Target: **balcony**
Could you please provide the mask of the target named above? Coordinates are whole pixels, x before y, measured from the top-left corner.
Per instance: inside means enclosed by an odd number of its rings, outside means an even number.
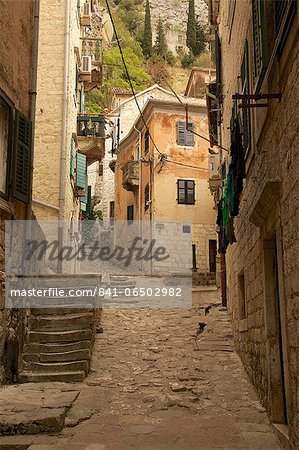
[[[89,92],[91,90],[95,88],[100,88],[102,84],[102,56],[103,52],[102,39],[94,37],[87,37],[82,39],[82,59],[90,59],[90,65],[88,73],[88,77],[81,73],[81,78],[84,83],[84,88],[85,92]]]
[[[125,163],[122,169],[123,173],[123,187],[128,191],[133,191],[139,184],[139,163],[138,161],[130,160]]]
[[[88,165],[89,165],[97,161],[101,161],[103,159],[105,152],[105,121],[104,116],[89,114],[85,113],[84,115],[79,115],[77,118],[77,135],[78,145],[80,152],[86,155]]]

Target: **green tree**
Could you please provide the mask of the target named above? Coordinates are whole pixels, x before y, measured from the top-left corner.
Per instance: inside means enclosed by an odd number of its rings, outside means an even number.
[[[161,17],[160,16],[157,25],[157,34],[155,43],[155,47],[154,47],[156,54],[164,58],[165,58],[168,50],[167,45],[164,29],[163,24]]]
[[[194,56],[197,56],[204,52],[206,47],[206,39],[205,32],[201,24],[198,22],[196,25],[196,40],[194,48],[192,49]]]
[[[148,58],[152,55],[152,36],[151,17],[149,0],[147,0],[146,3],[145,11],[144,30],[142,42],[142,46],[143,52],[145,57]]]
[[[187,30],[187,36],[186,43],[188,48],[193,52],[196,46],[196,24],[195,11],[194,0],[189,0],[189,9],[188,13]]]

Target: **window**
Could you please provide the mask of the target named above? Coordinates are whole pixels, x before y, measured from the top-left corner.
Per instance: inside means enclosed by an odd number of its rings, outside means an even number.
[[[115,203],[116,202],[112,201],[110,203],[110,220],[113,220],[115,217]]]
[[[9,143],[10,128],[11,116],[11,110],[8,104],[0,97],[0,192],[6,195],[7,191],[7,167]]]
[[[238,287],[239,307],[239,319],[241,320],[246,318],[247,316],[246,296],[245,291],[245,284],[244,271],[240,271],[242,272],[238,275]]]
[[[128,206],[127,207],[127,220],[129,224],[133,222],[134,218],[134,205],[130,205]]]
[[[145,138],[145,153],[146,155],[149,151],[150,135],[148,130],[146,130],[144,138]]]
[[[246,156],[250,148],[251,142],[251,129],[250,112],[249,108],[244,107],[242,110],[242,116],[243,140],[245,156]],[[249,84],[250,86],[249,73],[248,46],[248,42],[246,39],[244,53],[241,69],[241,73],[242,93],[243,95],[247,95],[250,93]]]
[[[194,131],[194,124],[192,123],[188,123],[188,131],[186,127],[186,122],[182,121],[178,121],[180,122],[177,122],[177,144],[183,146],[194,146],[194,133],[191,131]]]
[[[266,70],[267,60],[266,26],[265,15],[264,7],[265,9],[264,0],[252,0],[252,28],[253,50],[253,67],[254,77],[253,82],[255,90],[258,90],[261,84]]]
[[[279,58],[282,52],[293,20],[296,13],[297,5],[297,0],[277,0],[274,2],[275,8],[275,22],[276,38],[281,30],[284,21],[284,28],[283,28],[280,40],[278,47],[277,52]]]
[[[178,180],[177,184],[178,188],[178,196],[177,200],[178,204],[187,204],[194,205],[195,203],[195,182],[192,180]]]
[[[149,208],[150,198],[150,192],[148,183],[145,187],[145,210],[146,212]]]

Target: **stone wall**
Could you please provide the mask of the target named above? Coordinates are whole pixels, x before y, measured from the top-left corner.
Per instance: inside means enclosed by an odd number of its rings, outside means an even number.
[[[273,422],[283,422],[281,365],[284,371],[285,398],[292,448],[299,448],[299,384],[298,380],[299,366],[298,356],[299,348],[299,238],[299,141],[298,118],[299,94],[298,83],[299,47],[298,33],[299,22],[298,10],[280,59],[275,58],[265,90],[271,93],[282,92],[282,100],[270,99],[268,108],[256,108],[251,111],[252,129],[252,145],[246,161],[246,178],[240,204],[240,212],[235,221],[235,231],[237,243],[229,247],[227,255],[228,285],[228,300],[237,349],[248,373]],[[237,2],[232,28],[226,26],[230,2],[222,1],[220,5],[220,34],[222,46],[224,109],[222,130],[224,147],[229,147],[229,126],[232,107],[232,94],[239,91],[238,79],[243,53],[245,38],[249,39],[250,61],[252,56],[251,39],[251,15],[250,2]],[[273,2],[265,2],[268,21],[273,17]],[[279,352],[279,322],[281,335],[282,362]],[[241,305],[245,298],[245,315],[243,315]],[[240,292],[240,286],[244,283],[244,293]],[[266,28],[271,36],[271,25]]]
[[[69,69],[66,75],[68,88],[67,102],[66,151],[65,160],[61,158],[63,109],[64,68],[65,58],[65,0],[57,2],[42,0],[40,7],[40,23],[37,98],[35,144],[36,149],[34,178],[33,183],[33,207],[37,218],[42,220],[57,219],[59,215],[60,179],[62,171],[62,164],[65,164],[65,184],[64,219],[69,220],[73,217],[78,220],[79,212],[79,202],[74,196],[74,184],[70,177],[70,155],[72,134],[77,132],[77,124],[78,100],[75,89],[76,83],[76,68],[77,60],[75,52],[75,48],[81,49],[80,32],[80,22],[77,5],[77,0],[70,0],[70,22],[68,55],[69,61]]]
[[[11,103],[12,109],[17,108],[28,118],[30,113],[30,98],[32,62],[33,36],[33,0],[24,1],[11,1],[8,5],[7,1],[0,0],[0,9],[1,13],[0,24],[0,93]],[[23,312],[5,309],[4,288],[5,254],[5,221],[13,219],[25,220],[26,216],[26,204],[13,199],[0,196],[0,383],[11,378],[11,373],[8,369],[9,362],[4,352],[10,341],[17,345],[22,342],[23,334]]]

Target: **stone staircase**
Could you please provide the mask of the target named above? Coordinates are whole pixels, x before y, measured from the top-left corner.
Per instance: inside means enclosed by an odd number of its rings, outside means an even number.
[[[21,368],[19,380],[21,382],[62,381],[67,382],[82,381],[89,372],[95,325],[95,315],[93,310],[83,309],[59,308],[58,312],[54,308],[46,309],[32,309],[28,321],[28,330],[25,344],[23,350]]]
[[[192,277],[192,282],[193,286],[208,286],[215,285],[216,283],[216,273],[206,272],[193,272]]]
[[[61,299],[51,298],[52,307],[40,307],[30,309],[27,322],[25,342],[20,358],[21,359],[18,382],[37,382],[52,381],[73,382],[82,381],[89,372],[92,350],[96,329],[96,312],[94,298],[84,297],[84,304],[80,299],[64,298],[64,307],[59,307]]]

